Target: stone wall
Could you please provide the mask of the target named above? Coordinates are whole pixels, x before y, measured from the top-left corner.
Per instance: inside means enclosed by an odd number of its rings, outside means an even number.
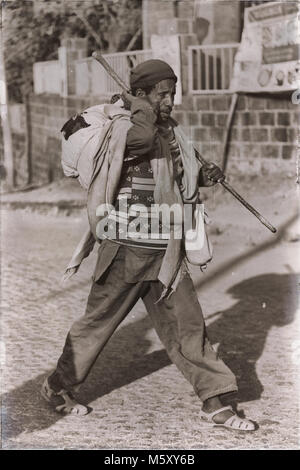
[[[300,119],[299,106],[294,105],[289,98],[282,98],[250,96],[240,96],[236,110],[229,142],[229,155],[228,172],[239,170],[256,173],[261,171],[284,172],[294,172],[296,167],[297,133],[299,127]],[[32,95],[30,101],[31,138],[32,146],[32,170],[33,182],[38,183],[49,182],[62,176],[60,159],[61,155],[61,137],[60,130],[63,125],[73,114],[93,105],[107,102],[107,98],[101,97],[97,99],[72,97],[64,98],[53,95]],[[231,95],[184,96],[183,104],[174,108],[173,117],[184,126],[186,133],[205,158],[221,163],[220,159],[226,121],[230,105]]]
[[[240,5],[239,1],[229,0],[214,1],[202,0],[143,0],[143,47],[146,49],[150,47],[150,39],[152,34],[156,34],[160,35],[167,34],[194,35],[194,40],[193,44],[212,44],[232,42],[239,42],[241,33],[241,22]],[[207,23],[207,30],[203,31]]]
[[[33,182],[39,183],[50,182],[63,176],[61,165],[61,135],[60,130],[65,122],[73,115],[82,111],[88,107],[101,103],[107,102],[107,99],[99,97],[98,101],[88,97],[84,98],[72,97],[65,98],[55,95],[32,95],[30,99],[30,107],[29,111],[31,123],[32,172],[32,176]]]
[[[24,133],[12,132],[13,153],[14,165],[14,184],[17,186],[24,186],[27,184],[28,172],[28,164],[25,157],[25,137]],[[0,179],[5,179],[6,173],[4,163],[4,151],[3,144],[2,129],[0,132],[0,164],[1,170],[0,175]]]
[[[249,95],[243,95],[239,98],[232,125],[228,146],[229,168],[251,172],[265,171],[277,172],[296,171],[296,162],[300,117],[300,106],[292,103],[290,97],[265,97]],[[205,157],[221,163],[222,143],[224,139],[225,127],[231,100],[231,95],[200,95],[192,97],[185,97],[183,105],[175,109],[174,116],[185,128],[186,133]]]
[[[11,127],[12,136],[14,171],[14,184],[17,186],[25,186],[28,180],[28,161],[26,153],[25,124],[25,109],[23,104],[14,104],[9,107],[9,116]],[[0,179],[5,178],[4,155],[4,147],[2,131],[2,127],[0,125],[0,158],[1,172]]]

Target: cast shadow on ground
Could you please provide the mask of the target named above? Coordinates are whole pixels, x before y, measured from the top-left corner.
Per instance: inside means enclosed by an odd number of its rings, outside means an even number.
[[[256,363],[263,353],[266,340],[270,329],[274,327],[279,328],[289,324],[293,321],[298,302],[297,289],[299,281],[299,275],[293,274],[280,274],[270,273],[247,279],[231,287],[228,291],[237,302],[231,307],[220,314],[207,328],[209,337],[212,343],[220,343],[218,353],[237,377],[239,392],[233,399],[234,401],[245,402],[259,399],[263,390],[263,385],[260,381],[256,371]],[[280,343],[276,354],[280,357]],[[273,369],[276,370],[276,362]]]
[[[80,398],[87,404],[112,391],[157,371],[171,363],[164,349],[148,353],[151,342],[145,337],[152,327],[151,321],[147,315],[133,323],[128,324],[119,328],[101,353],[80,393],[85,395]],[[52,410],[40,395],[40,388],[45,378],[51,371],[49,370],[33,379],[25,382],[19,387],[10,392],[2,395],[2,438],[3,444],[9,439],[13,439],[23,432],[28,433],[41,430],[49,427],[63,417]]]
[[[262,354],[267,336],[270,328],[283,326],[292,323],[297,306],[296,292],[298,277],[294,274],[274,274],[270,273],[248,279],[231,287],[228,292],[237,300],[236,304],[221,313],[208,327],[208,334],[212,343],[220,343],[219,351],[220,355],[237,376],[239,388],[237,399],[241,402],[259,399],[263,388],[256,373],[256,362]],[[101,354],[81,391],[81,398],[87,404],[108,393],[171,364],[164,349],[148,353],[150,342],[145,336],[152,327],[149,317],[144,317],[133,323],[119,328]],[[3,440],[13,439],[23,432],[32,432],[48,428],[62,417],[51,410],[39,395],[39,390],[45,374],[26,382],[22,386],[3,396],[3,411],[2,418]]]

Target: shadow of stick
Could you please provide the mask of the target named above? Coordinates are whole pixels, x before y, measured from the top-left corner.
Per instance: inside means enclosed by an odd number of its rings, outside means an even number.
[[[210,274],[205,276],[205,279],[202,280],[195,283],[195,288],[201,288],[206,285],[219,279],[230,270],[247,260],[265,250],[270,249],[275,246],[283,239],[287,229],[291,225],[297,220],[299,216],[298,214],[295,214],[285,222],[280,228],[277,233],[277,236],[262,243],[242,254],[220,265],[218,269]]]

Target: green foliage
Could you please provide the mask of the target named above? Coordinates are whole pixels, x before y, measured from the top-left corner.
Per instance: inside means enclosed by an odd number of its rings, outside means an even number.
[[[53,60],[57,59],[57,50],[60,45],[60,39],[67,37],[88,37],[88,54],[101,46],[102,52],[115,52],[124,50],[141,25],[141,0],[85,0],[81,1],[67,0],[48,1],[44,0],[12,0],[5,2],[1,2],[4,43],[4,50],[9,99],[18,102],[22,102],[24,95],[31,91],[33,78],[32,73],[34,63],[40,61]],[[137,49],[142,47],[140,36],[134,46]],[[81,17],[88,21],[89,29]],[[91,28],[95,32],[91,35]]]

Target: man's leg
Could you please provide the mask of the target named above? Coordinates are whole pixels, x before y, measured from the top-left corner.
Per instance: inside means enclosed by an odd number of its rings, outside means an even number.
[[[186,274],[179,284],[176,290],[169,299],[164,299],[155,304],[161,293],[162,287],[159,282],[151,282],[149,291],[142,297],[155,328],[171,359],[191,384],[199,397],[203,401],[221,394],[237,391],[236,378],[230,370],[218,356],[210,344],[206,334],[206,329],[201,308],[190,276]]]
[[[57,393],[62,389],[69,391],[76,389],[84,381],[97,358],[107,342],[117,327],[131,310],[139,298],[143,288],[143,283],[132,284],[126,283],[124,279],[125,251],[121,247],[111,265],[101,279],[97,282],[93,282],[88,299],[85,315],[75,322],[68,333],[62,355],[59,359],[55,370],[48,379],[49,386]]]
[[[211,413],[223,408],[220,398],[223,394],[237,391],[236,377],[218,356],[210,344],[207,335],[202,311],[190,276],[186,274],[171,297],[155,303],[161,294],[162,286],[160,282],[151,282],[149,289],[143,297],[144,302],[159,337],[164,345],[171,360],[193,386],[196,393],[203,402],[202,412]],[[222,424],[229,419],[235,419],[239,426],[243,426],[247,430],[253,430],[253,424],[247,420],[241,420],[228,408],[213,416],[213,423]]]

